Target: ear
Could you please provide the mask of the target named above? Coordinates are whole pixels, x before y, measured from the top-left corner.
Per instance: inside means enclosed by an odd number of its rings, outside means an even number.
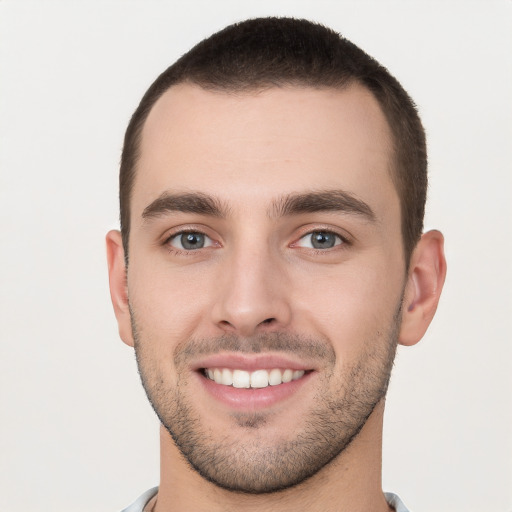
[[[404,296],[402,315],[402,320],[398,342],[403,345],[414,345],[422,338],[435,314],[446,275],[446,262],[444,254],[444,236],[438,231],[434,230],[423,234],[412,254]]]
[[[111,298],[118,324],[119,333],[122,340],[128,345],[133,347],[134,343],[133,339],[128,299],[127,278],[127,271],[125,263],[124,251],[120,232],[116,230],[112,230],[106,234],[106,243],[110,292]]]

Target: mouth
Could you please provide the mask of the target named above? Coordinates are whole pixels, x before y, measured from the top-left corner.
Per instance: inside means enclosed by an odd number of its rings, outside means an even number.
[[[209,356],[198,362],[192,367],[193,372],[198,378],[198,383],[207,394],[221,404],[228,407],[228,410],[249,411],[262,410],[283,403],[304,398],[303,390],[309,389],[309,384],[318,372],[312,365],[289,357],[269,354],[249,355],[224,353]]]
[[[282,369],[278,368],[274,368],[270,370],[264,369],[258,369],[254,371],[249,371],[241,369],[221,368],[203,368],[201,370],[204,376],[217,384],[240,389],[247,389],[251,388],[258,389],[266,388],[270,386],[277,386],[301,379],[306,374],[312,370],[294,370],[290,368]]]

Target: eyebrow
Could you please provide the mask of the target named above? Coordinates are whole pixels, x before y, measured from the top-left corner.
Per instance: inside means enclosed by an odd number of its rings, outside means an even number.
[[[172,212],[192,213],[209,216],[223,218],[228,216],[229,209],[218,200],[205,194],[195,192],[191,193],[182,193],[172,194],[165,191],[161,196],[148,205],[144,210],[142,214],[142,219],[150,219],[159,217]]]
[[[326,190],[324,191],[315,191],[297,194],[289,194],[274,201],[267,213],[270,218],[276,218],[287,216],[326,211],[350,213],[361,216],[372,222],[376,220],[375,214],[368,204],[343,190]],[[173,194],[165,192],[145,208],[142,214],[142,219],[150,219],[160,217],[172,212],[191,213],[213,217],[224,218],[229,217],[230,209],[223,202],[216,198],[200,192],[180,193]]]
[[[369,205],[365,202],[342,190],[327,190],[323,191],[316,191],[298,194],[290,194],[275,202],[272,207],[270,213],[270,217],[278,217],[325,211],[340,212],[344,212],[364,217],[370,221],[375,222],[376,218],[375,214]]]

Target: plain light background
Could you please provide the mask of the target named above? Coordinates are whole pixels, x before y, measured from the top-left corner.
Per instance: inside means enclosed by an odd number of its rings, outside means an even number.
[[[512,373],[511,368],[512,254],[512,1],[258,1],[145,1],[101,2],[0,0],[0,497],[2,512],[113,511],[121,509],[158,481],[158,423],[140,386],[132,351],[119,340],[108,292],[103,234],[117,225],[117,174],[124,129],[141,96],[155,77],[196,42],[233,21],[260,15],[290,15],[318,20],[341,32],[390,69],[417,102],[428,136],[431,181],[426,226],[444,231],[449,269],[444,294],[431,329],[418,346],[400,349],[389,392],[384,435],[384,488],[397,492],[414,512],[512,511]]]

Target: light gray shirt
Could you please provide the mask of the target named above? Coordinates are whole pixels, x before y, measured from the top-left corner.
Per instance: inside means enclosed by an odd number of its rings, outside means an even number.
[[[144,508],[152,498],[156,495],[158,491],[158,487],[154,487],[144,493],[131,505],[123,510],[122,512],[143,512]],[[392,493],[386,492],[385,495],[388,504],[394,508],[395,512],[410,512],[405,506],[401,500],[397,495]]]

